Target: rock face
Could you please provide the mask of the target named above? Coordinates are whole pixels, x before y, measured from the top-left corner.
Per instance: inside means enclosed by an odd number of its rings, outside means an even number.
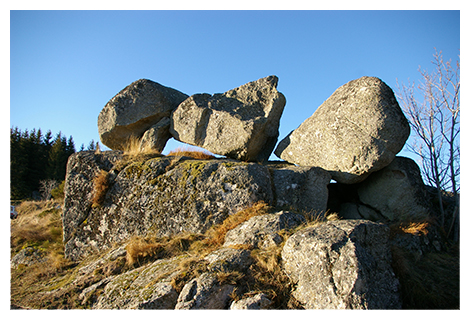
[[[131,161],[126,159],[120,151],[107,151],[100,154],[89,152],[79,152],[69,158],[65,188],[65,197],[63,218],[65,253],[68,258],[78,260],[137,235],[167,236],[185,232],[202,233],[214,224],[220,223],[231,214],[235,213],[261,200],[272,205],[277,191],[273,189],[272,177],[267,166],[224,159],[204,160],[195,160],[185,157],[159,157]],[[101,204],[93,206],[94,179],[103,170],[106,174],[108,185]],[[326,203],[320,201],[317,207],[310,209],[318,211],[326,210]],[[317,197],[326,198],[324,194],[312,194],[304,193],[305,197]],[[317,188],[327,192],[326,181],[324,185]],[[280,190],[287,189],[280,186]]]
[[[252,161],[266,161],[269,157],[277,142],[279,122],[286,102],[285,97],[277,91],[278,77],[270,76],[246,84],[221,94],[197,94],[190,97],[178,106],[172,115],[170,132],[174,138],[182,142],[201,147],[213,153],[226,156],[233,159]]]
[[[419,167],[412,159],[401,157],[396,157],[391,164],[379,171],[375,172],[369,176],[367,180],[358,185],[357,190],[360,201],[377,211],[383,216],[392,221],[405,220],[418,220],[423,219],[429,216],[430,209],[425,190],[425,186],[422,180]]]
[[[145,134],[148,136],[156,133],[154,129],[150,132],[146,133],[146,131],[152,128],[165,118],[169,118],[172,111],[184,100],[189,96],[176,90],[146,79],[140,79],[130,84],[122,90],[107,103],[100,113],[98,119],[98,129],[101,141],[105,145],[114,150],[122,150],[124,144],[131,137],[141,138]],[[159,135],[154,147],[156,151],[161,152],[166,143],[165,136],[168,141],[169,136],[168,131],[162,134],[161,130],[157,130]],[[169,130],[168,125],[165,130]],[[147,137],[147,141],[151,140]]]
[[[315,112],[311,117],[306,120],[279,143],[275,151],[276,155],[286,161],[300,165],[309,166],[317,166],[330,171],[334,179],[342,183],[357,183],[364,180],[371,172],[379,170],[391,163],[395,156],[403,147],[410,133],[410,127],[391,89],[379,79],[374,77],[364,77],[351,81],[337,89]]]
[[[179,310],[200,309],[227,309],[230,299],[230,295],[235,288],[233,285],[219,283],[217,277],[214,273],[206,272],[191,281],[184,286],[179,296],[175,309]]]
[[[94,305],[94,309],[174,309],[177,301],[178,295],[174,288],[170,284],[172,277],[179,273],[178,264],[181,257],[167,260],[158,260],[147,266],[132,270],[112,278],[106,285],[96,304]]]
[[[364,219],[387,222],[394,221],[413,221],[422,220],[428,217],[431,211],[430,202],[425,186],[422,180],[418,165],[411,159],[403,157],[396,157],[390,165],[378,171],[373,173],[364,181],[358,184],[350,185],[336,183],[328,185],[329,191],[329,199],[328,208],[334,212],[338,212],[341,217],[347,219]]]
[[[262,293],[258,293],[252,297],[245,298],[234,302],[231,305],[230,309],[233,310],[254,310],[269,309],[269,307],[272,303],[272,301],[268,298],[266,294]]]
[[[92,203],[94,192],[94,187],[93,180],[99,174],[100,170],[110,171],[113,165],[123,158],[122,152],[118,151],[110,151],[99,153],[89,152],[81,152],[73,154],[69,159],[67,164],[66,181],[64,188],[64,211],[62,220],[63,228],[63,237],[65,246],[67,247],[67,243],[75,234],[78,229],[83,225],[92,209]]]
[[[278,245],[282,242],[282,239],[278,232],[284,229],[291,229],[306,221],[302,215],[286,211],[282,211],[275,214],[268,214],[256,216],[241,224],[227,233],[225,239],[224,246],[245,245],[249,245],[254,248],[265,248]]]
[[[37,248],[31,247],[26,247],[16,254],[11,260],[11,266],[12,268],[16,268],[21,265],[30,265],[38,263],[46,262],[47,261],[46,252],[45,250],[41,250]]]
[[[281,207],[294,207],[307,212],[314,210],[322,211],[328,201],[328,193],[327,186],[331,179],[331,175],[326,171],[317,167],[309,167],[287,166],[289,167],[271,169],[274,190],[276,196],[275,205]]]
[[[294,297],[306,308],[311,309],[393,309],[400,308],[399,291],[399,283],[391,268],[391,253],[388,240],[389,236],[389,228],[385,225],[363,220],[343,220],[329,222],[306,228],[296,233],[287,240],[282,252],[285,269],[293,281],[297,283],[297,288],[293,293]]]
[[[109,168],[109,189],[103,204],[99,207],[93,206],[90,199],[93,195],[93,173],[98,171],[99,164],[93,162],[94,157],[79,154],[70,157],[68,174],[66,182],[66,198],[64,212],[64,238],[66,255],[73,259],[78,259],[92,252],[96,252],[136,235],[144,236],[150,234],[157,236],[167,236],[185,232],[202,233],[213,224],[221,223],[227,216],[243,209],[261,200],[268,203],[272,202],[272,193],[269,172],[265,167],[252,163],[235,162],[226,160],[200,161],[187,158],[159,157],[144,161],[133,162],[120,170]],[[79,174],[73,168],[89,166],[88,172]]]

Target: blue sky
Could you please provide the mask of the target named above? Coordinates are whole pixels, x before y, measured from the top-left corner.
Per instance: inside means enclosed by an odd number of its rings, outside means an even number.
[[[39,128],[73,137],[77,149],[92,140],[99,141],[97,125],[98,114],[107,102],[122,89],[135,80],[146,78],[181,91],[189,95],[200,93],[220,93],[269,75],[279,76],[278,90],[286,96],[287,102],[281,121],[279,141],[308,118],[340,85],[363,76],[378,76],[397,92],[397,82],[420,81],[419,66],[432,71],[431,61],[436,49],[442,52],[444,60],[456,60],[460,52],[460,11],[297,11],[10,11],[10,127],[18,126],[21,130]],[[172,139],[163,152],[166,153],[179,145]]]

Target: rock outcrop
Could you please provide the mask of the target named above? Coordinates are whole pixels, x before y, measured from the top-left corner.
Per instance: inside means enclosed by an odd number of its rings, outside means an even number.
[[[253,248],[266,248],[278,245],[282,242],[282,237],[278,234],[282,230],[288,230],[294,228],[299,225],[306,222],[305,218],[302,215],[290,212],[282,211],[277,213],[256,216],[241,224],[227,233],[225,239],[224,246],[248,245]]]
[[[331,172],[333,179],[343,183],[357,183],[364,180],[370,173],[381,169],[391,163],[395,156],[403,147],[410,133],[409,124],[396,100],[393,91],[383,82],[379,79],[374,77],[363,77],[356,80],[351,81],[337,89],[315,112],[311,117],[306,120],[279,143],[275,151],[276,155],[282,159],[299,165],[320,167]]]
[[[363,220],[342,220],[329,222],[306,228],[296,233],[287,240],[282,252],[285,270],[297,285],[297,289],[293,293],[294,297],[306,308],[311,309],[395,309],[400,308],[399,283],[391,267],[391,253],[389,245],[389,228],[385,225]]]
[[[172,111],[184,100],[189,96],[177,90],[163,86],[158,83],[145,79],[140,79],[130,84],[122,90],[107,103],[100,113],[98,119],[98,130],[102,143],[113,150],[123,150],[124,146],[131,137],[140,139],[145,133],[147,143],[152,140],[151,135],[157,134],[157,138],[153,139],[156,143],[152,146],[158,153],[162,151],[170,135],[168,134],[169,126],[163,126],[162,120],[167,122],[170,116]],[[160,123],[157,130],[154,128]]]
[[[270,168],[272,174],[273,186],[275,193],[275,205],[279,207],[294,207],[307,212],[311,211],[315,208],[324,208],[328,201],[328,191],[326,187],[331,180],[331,176],[327,171],[317,167],[295,166],[289,166],[281,168]]]
[[[392,269],[391,240],[395,247],[410,251],[417,248],[423,251],[439,250],[433,243],[439,239],[433,234],[429,238],[397,233],[390,241],[390,229],[386,224],[370,221],[391,222],[427,217],[427,201],[418,166],[410,159],[396,157],[409,135],[409,127],[391,89],[378,78],[364,77],[350,82],[339,88],[310,118],[279,143],[275,153],[287,162],[254,163],[267,161],[277,141],[279,122],[285,103],[285,97],[276,90],[278,78],[271,75],[221,94],[197,94],[190,97],[147,80],[139,80],[127,87],[109,102],[100,114],[100,136],[110,148],[120,148],[131,135],[140,138],[140,149],[162,150],[170,137],[228,157],[224,159],[199,160],[186,157],[144,153],[133,157],[120,151],[80,152],[70,156],[67,168],[63,220],[65,256],[73,261],[82,263],[76,274],[77,278],[62,294],[79,287],[81,304],[98,309],[268,309],[280,303],[272,289],[260,292],[257,287],[273,269],[291,291],[282,303],[308,309],[396,309],[401,307],[399,283]],[[198,250],[164,251],[167,256],[153,256],[134,269],[127,264],[123,273],[128,241],[134,237],[167,237],[186,233],[197,234],[196,247],[213,251],[202,254]],[[218,240],[215,248],[206,230],[259,201],[265,202],[276,210],[253,217],[226,230]],[[334,208],[345,220],[321,222],[306,225],[309,215],[324,218],[327,208]],[[60,297],[60,290],[49,295]],[[329,183],[333,177],[338,183]]]
[[[233,302],[230,307],[231,310],[255,310],[268,309],[272,305],[272,301],[269,299],[265,293],[259,293],[255,295],[254,296],[238,300]]]
[[[127,272],[107,280],[103,290],[94,306],[94,309],[174,309],[178,298],[178,294],[172,286],[170,282],[179,272],[178,264],[182,257],[177,257],[172,259],[166,259],[158,260],[151,264]]]
[[[360,201],[373,209],[391,221],[410,220],[421,220],[428,217],[431,209],[426,195],[425,188],[418,165],[411,159],[403,157],[396,157],[390,165],[370,175],[365,181],[358,185],[357,190]]]
[[[176,140],[203,148],[213,153],[226,156],[232,159],[263,162],[268,159],[277,142],[279,122],[286,102],[285,97],[276,89],[278,81],[277,76],[270,76],[246,84],[221,94],[197,94],[190,97],[180,104],[172,114],[170,132]]]
[[[273,188],[273,180],[268,166],[225,159],[203,160],[196,160],[185,157],[167,157],[159,156],[130,160],[119,151],[108,151],[98,154],[91,152],[80,152],[71,156],[68,163],[63,216],[65,255],[73,260],[80,260],[90,254],[111,247],[113,243],[118,243],[135,236],[168,236],[186,232],[202,233],[212,225],[220,223],[227,217],[259,201],[273,204],[274,199],[282,197],[279,193],[287,188],[280,185],[292,181],[280,180],[276,183],[279,189]],[[299,203],[313,205],[307,210],[320,212],[326,210],[326,201],[311,201],[310,198],[327,199],[327,181],[322,178],[315,180],[310,171],[306,170],[311,179],[322,186],[312,187],[313,192],[300,194]],[[102,203],[94,203],[94,196],[97,191],[95,179],[99,175],[103,175],[106,185],[102,197]]]
[[[350,185],[335,183],[329,185],[329,199],[328,208],[334,212],[338,212],[341,217],[347,219],[365,219],[375,221],[391,222],[421,220],[428,218],[431,211],[429,196],[423,183],[418,165],[411,159],[403,157],[396,157],[390,165],[378,171],[373,173],[363,182],[356,184]]]
[[[227,309],[230,302],[230,295],[236,287],[230,284],[223,284],[218,281],[216,274],[208,272],[206,272],[191,281],[184,286],[179,296],[175,309],[179,310],[202,309]]]
[[[21,265],[26,265],[26,266],[44,262],[47,262],[46,251],[33,247],[26,247],[19,252],[14,256],[11,259],[11,267],[13,268],[17,268]]]

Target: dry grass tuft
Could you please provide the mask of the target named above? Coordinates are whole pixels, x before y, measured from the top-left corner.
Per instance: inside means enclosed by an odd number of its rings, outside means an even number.
[[[187,234],[183,234],[171,237],[153,238],[146,238],[134,237],[126,247],[127,253],[126,257],[127,265],[132,266],[136,264],[140,265],[149,261],[158,259],[175,257],[184,253],[190,249],[192,243],[196,242],[202,239],[203,235]]]
[[[264,214],[268,213],[272,208],[265,203],[266,202],[260,201],[254,204],[250,207],[231,215],[224,220],[222,224],[215,226],[208,230],[206,234],[207,238],[203,241],[205,245],[209,248],[217,248],[223,244],[225,240],[225,236],[227,232],[233,229],[242,223],[246,221],[255,216]]]
[[[179,265],[180,273],[171,280],[171,284],[174,289],[179,293],[180,293],[186,283],[206,272],[207,268],[208,262],[201,258],[197,256],[190,256],[187,258],[182,260]]]
[[[105,197],[109,187],[109,174],[106,170],[101,170],[94,179],[94,190],[92,202],[93,207],[97,207],[101,206],[105,199]]]
[[[430,226],[432,222],[431,220],[425,220],[421,221],[410,221],[397,223],[390,225],[391,234],[391,238],[398,234],[426,235],[429,233],[428,229]]]
[[[252,284],[252,290],[256,292],[265,292],[273,302],[273,307],[277,309],[296,309],[300,306],[296,300],[291,295],[294,285],[282,268],[282,260],[281,255],[283,244],[277,246],[273,246],[269,248],[253,250],[251,254],[255,261],[255,262],[250,268],[252,276],[254,280]]]
[[[195,159],[206,160],[215,159],[216,157],[212,154],[207,151],[203,150],[199,150],[194,148],[182,148],[180,147],[176,149],[169,152],[167,156],[184,156],[189,157]]]
[[[141,154],[152,153],[158,153],[157,151],[153,149],[150,145],[146,144],[142,145],[141,139],[135,136],[130,136],[125,142],[122,146],[122,150],[126,155],[133,156]]]
[[[154,257],[163,250],[162,243],[154,242],[136,237],[132,239],[129,243],[126,248],[127,253],[126,258],[128,265],[133,265],[138,262],[142,263],[143,260]]]

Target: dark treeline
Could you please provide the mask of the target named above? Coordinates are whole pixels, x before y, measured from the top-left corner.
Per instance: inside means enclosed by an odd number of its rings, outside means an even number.
[[[40,188],[40,181],[45,180],[54,180],[59,182],[65,179],[67,161],[69,156],[76,152],[75,145],[71,135],[68,139],[60,131],[55,137],[49,129],[44,135],[41,129],[28,131],[29,130],[21,131],[16,127],[10,129],[10,162],[11,182],[10,196],[12,200],[17,200],[29,198],[33,198],[37,195]],[[93,141],[88,148],[88,150],[95,148]],[[82,151],[84,147],[82,144]]]

